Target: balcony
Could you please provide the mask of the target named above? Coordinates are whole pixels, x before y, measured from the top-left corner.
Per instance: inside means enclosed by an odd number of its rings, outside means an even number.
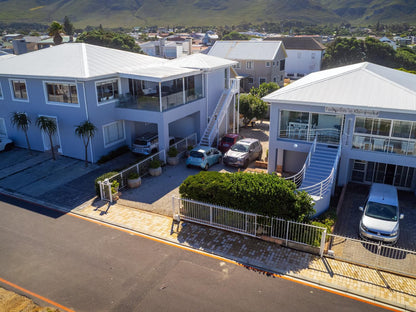
[[[362,135],[354,135],[352,145],[353,149],[358,149],[368,151],[380,152],[384,153],[395,154],[410,156],[416,156],[415,145],[416,147],[416,140],[402,139],[394,139],[387,137],[374,137]]]

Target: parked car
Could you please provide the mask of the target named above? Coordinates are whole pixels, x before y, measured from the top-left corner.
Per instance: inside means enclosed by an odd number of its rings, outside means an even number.
[[[359,227],[359,233],[362,238],[375,240],[393,244],[396,243],[399,237],[399,220],[403,218],[403,214],[399,214],[399,206],[397,190],[394,186],[384,184],[374,183],[371,188],[365,207],[358,207],[363,213]]]
[[[224,154],[230,149],[232,145],[233,145],[239,140],[243,139],[244,137],[238,134],[232,133],[228,133],[230,134],[225,134],[220,141],[218,149]]]
[[[200,146],[195,148],[190,151],[189,156],[186,160],[186,164],[188,168],[192,166],[199,167],[207,171],[209,167],[213,165],[221,162],[222,158],[222,154],[217,148],[202,146]]]
[[[159,150],[159,146],[158,133],[147,132],[142,135],[136,137],[132,145],[131,149],[133,153],[147,155],[158,152]],[[175,143],[175,138],[173,137],[169,137],[169,145],[171,145]]]
[[[7,151],[12,149],[14,145],[14,142],[12,140],[2,137],[4,138],[0,138],[0,151]]]
[[[260,160],[262,156],[262,145],[258,139],[246,138],[239,141],[231,147],[229,151],[225,154],[223,160],[224,164],[231,166],[242,167],[246,168],[249,164],[251,162],[256,159]]]

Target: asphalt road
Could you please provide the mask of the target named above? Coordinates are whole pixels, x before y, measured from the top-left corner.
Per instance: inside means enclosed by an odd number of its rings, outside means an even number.
[[[379,307],[290,281],[265,275],[240,266],[184,250],[71,216],[0,196],[0,278],[4,279],[76,311],[309,311],[386,311]],[[38,298],[25,294],[36,302],[45,305]],[[0,286],[15,291],[12,287],[0,282]]]

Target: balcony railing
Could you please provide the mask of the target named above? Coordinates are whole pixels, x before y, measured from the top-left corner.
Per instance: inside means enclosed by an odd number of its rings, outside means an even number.
[[[341,131],[335,128],[313,129],[309,129],[305,128],[305,129],[281,130],[280,131],[280,138],[286,138],[305,141],[310,142],[314,141],[315,137],[318,143],[324,143],[329,144],[338,145],[340,141]]]
[[[402,139],[395,139],[387,137],[374,137],[362,135],[354,135],[352,145],[353,149],[358,149],[368,151],[381,152],[393,154],[397,154],[411,156],[416,156],[416,140]]]

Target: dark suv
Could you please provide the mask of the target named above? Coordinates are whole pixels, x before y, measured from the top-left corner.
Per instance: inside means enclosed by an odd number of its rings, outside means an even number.
[[[238,141],[237,143],[233,145],[229,151],[225,154],[223,159],[223,163],[230,166],[241,167],[246,168],[252,161],[256,159],[260,160],[262,156],[262,147],[259,140],[257,139],[246,138]]]

